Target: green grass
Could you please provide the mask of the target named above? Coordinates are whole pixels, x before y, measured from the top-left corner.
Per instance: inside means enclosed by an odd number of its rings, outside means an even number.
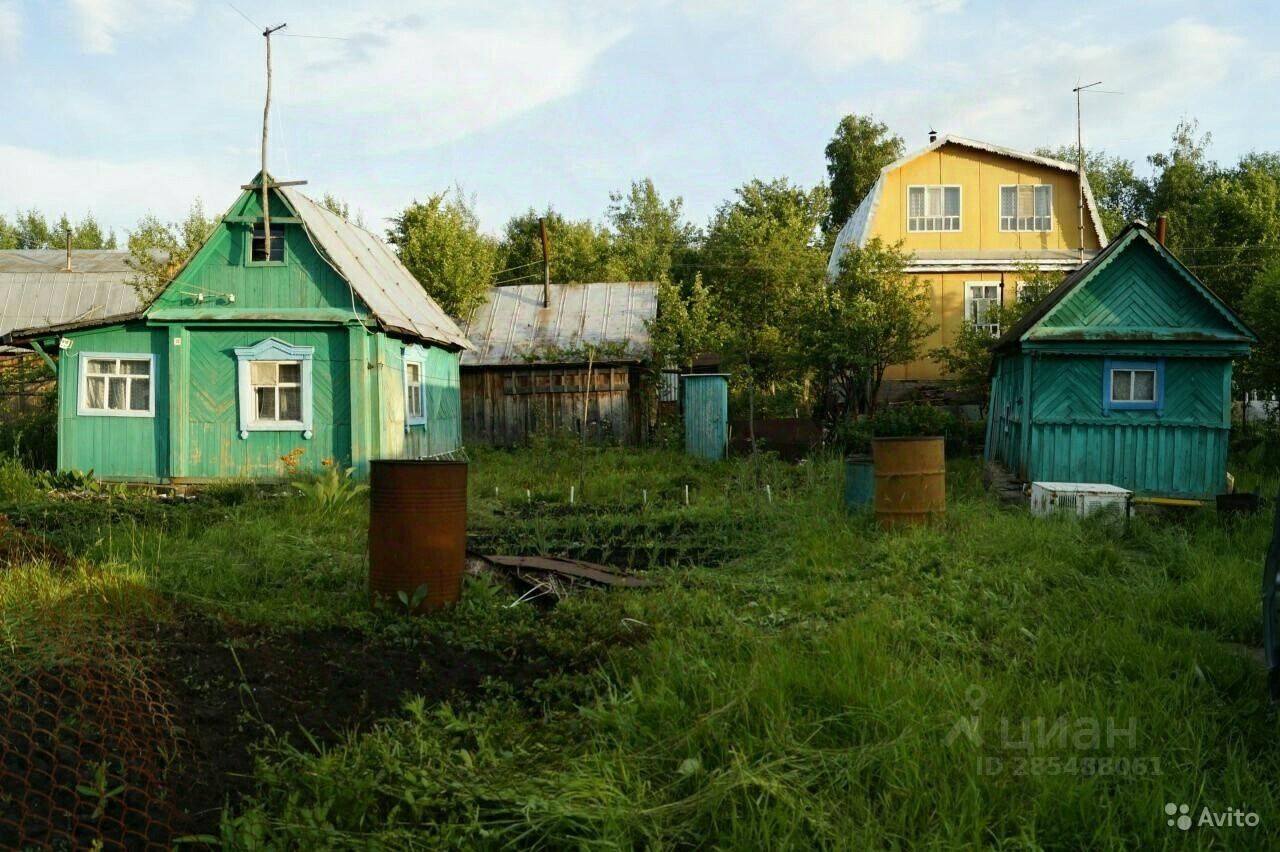
[[[887,533],[839,508],[840,464],[828,460],[794,467],[758,460],[706,466],[669,452],[577,451],[547,445],[532,453],[483,452],[472,459],[470,522],[476,541],[496,549],[569,554],[634,565],[658,581],[652,590],[582,594],[549,611],[507,606],[514,596],[491,584],[474,584],[457,610],[414,627],[496,650],[532,641],[564,654],[606,655],[593,672],[550,679],[531,697],[493,685],[484,698],[441,708],[410,704],[403,715],[322,754],[278,746],[264,752],[259,799],[225,820],[226,840],[233,846],[323,847],[766,848],[1264,848],[1280,839],[1280,731],[1260,664],[1238,646],[1261,646],[1258,583],[1271,518],[1222,523],[1211,511],[1175,518],[1139,518],[1125,531],[1099,523],[1035,519],[983,495],[975,461],[951,461],[947,517],[932,527]],[[12,626],[16,613],[57,612],[70,600],[94,602],[89,611],[131,611],[159,618],[176,602],[256,622],[293,626],[340,622],[378,630],[406,629],[399,619],[368,614],[363,594],[364,500],[321,512],[303,499],[231,489],[178,507],[135,499],[28,502],[16,515],[85,561],[69,573],[33,565],[0,577],[0,601]],[[1259,828],[1171,830],[1162,807],[1169,801],[1259,813]],[[1023,725],[1048,732],[1024,749]]]

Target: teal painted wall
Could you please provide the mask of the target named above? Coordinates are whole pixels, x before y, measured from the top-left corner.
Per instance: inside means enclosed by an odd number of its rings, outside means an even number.
[[[349,361],[345,328],[283,328],[268,326],[240,329],[204,328],[189,329],[184,344],[188,349],[190,380],[183,385],[188,396],[187,453],[183,469],[171,472],[175,478],[205,479],[226,477],[269,478],[284,476],[286,469],[281,457],[301,448],[298,464],[299,471],[321,471],[324,459],[348,468],[351,464],[350,428]],[[292,345],[315,347],[312,363],[312,437],[306,440],[300,432],[249,431],[246,438],[240,438],[236,347],[252,346],[272,336]]]
[[[1000,359],[994,382],[987,453],[1027,480],[1108,483],[1150,495],[1207,498],[1224,490],[1230,419],[1231,360],[1223,357],[1169,357],[1164,359],[1164,411],[1103,411],[1105,356],[1076,354],[1031,356],[1017,353]],[[1030,418],[1028,435],[1023,396],[1025,370],[1030,370]]]
[[[165,342],[165,330],[148,328],[141,321],[130,324],[86,331],[74,335],[72,348],[60,353],[58,364],[59,433],[58,438],[59,469],[92,472],[99,477],[159,481],[167,477],[169,452],[168,435],[169,410],[166,377],[168,370]],[[78,414],[80,353],[156,354],[155,375],[152,382],[155,410],[153,417],[128,417]]]
[[[681,377],[681,395],[685,432],[686,453],[694,457],[712,460],[719,460],[725,458],[728,442],[728,384],[725,375],[686,375]]]

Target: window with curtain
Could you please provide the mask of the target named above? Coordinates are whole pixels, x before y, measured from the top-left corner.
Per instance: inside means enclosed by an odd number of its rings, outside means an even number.
[[[908,231],[915,232],[950,231],[959,231],[961,224],[961,188],[957,185],[916,185],[908,187],[908,214],[907,221]]]
[[[250,366],[252,388],[255,405],[255,420],[260,423],[290,423],[302,425],[302,361],[253,361]]]
[[[1045,184],[1001,185],[1000,196],[1000,227],[1002,231],[1048,231],[1051,226],[1051,202],[1052,186]]]
[[[102,415],[149,416],[153,414],[152,384],[154,361],[150,355],[132,357],[112,355],[86,354],[81,357],[81,384],[78,410],[81,415]]]
[[[999,282],[967,282],[965,296],[965,320],[994,335],[1000,334],[1000,325],[993,319],[994,309],[1001,304],[1001,288]]]

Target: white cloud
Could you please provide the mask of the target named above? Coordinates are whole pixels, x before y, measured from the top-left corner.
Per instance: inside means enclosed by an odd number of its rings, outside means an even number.
[[[203,199],[207,212],[219,215],[237,196],[245,168],[231,174],[198,160],[166,159],[149,155],[142,161],[120,161],[60,155],[24,147],[0,145],[0,162],[5,163],[5,199],[17,208],[37,207],[52,217],[65,212],[74,219],[92,211],[104,227],[112,229],[121,239],[143,214],[153,213],[164,220],[174,220],[183,215],[197,196]]]
[[[68,0],[71,14],[78,29],[83,47],[89,53],[105,54],[114,52],[117,39],[121,36],[147,29],[160,29],[190,17],[194,10],[194,0]]]
[[[736,0],[698,0],[686,9],[691,16],[701,21],[716,18],[741,21],[766,34],[818,71],[840,71],[873,60],[889,63],[901,61],[913,55],[931,20],[936,16],[955,12],[961,9],[964,0],[870,0],[835,2],[828,0],[791,0],[785,3],[767,3],[754,7]]]
[[[22,16],[15,0],[0,0],[0,63],[6,62],[16,57],[22,39]]]
[[[308,23],[308,32],[343,35],[345,41],[295,39],[278,43],[279,102],[291,121],[328,116],[358,143],[378,152],[418,149],[455,140],[579,91],[595,61],[630,30],[625,16],[603,14],[598,10],[577,10],[570,4],[523,2],[488,8],[454,6],[449,9],[414,13],[419,4],[405,4],[404,15],[369,21],[368,15],[336,16]]]
[[[1000,64],[924,66],[919,69],[924,83],[880,91],[856,106],[863,111],[869,108],[895,126],[920,132],[907,140],[909,149],[924,144],[924,123],[932,123],[937,130],[1022,148],[1074,141],[1075,100],[1070,88],[1082,82],[1103,81],[1100,89],[1117,94],[1085,95],[1085,136],[1106,149],[1138,144],[1143,151],[1165,139],[1178,118],[1216,103],[1222,86],[1244,72],[1257,57],[1241,34],[1192,19],[1181,19],[1133,37],[1095,32],[1087,42],[1067,31],[1053,40],[1003,28],[998,41],[1012,47],[1002,51]]]

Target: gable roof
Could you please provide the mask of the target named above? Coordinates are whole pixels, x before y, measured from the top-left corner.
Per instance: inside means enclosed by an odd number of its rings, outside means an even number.
[[[302,224],[304,231],[319,254],[350,286],[354,295],[368,306],[375,322],[385,330],[451,349],[469,349],[471,344],[458,326],[425,291],[388,245],[369,231],[341,218],[292,187],[282,187],[271,190],[282,198]],[[136,318],[145,314],[156,300],[143,306],[135,298],[128,310],[86,320],[42,322],[14,326],[8,337],[22,339],[46,333],[107,324]],[[177,279],[217,232],[217,227],[174,274],[165,289]],[[260,185],[260,173],[251,181],[250,186]],[[270,319],[269,312],[259,312],[262,318]],[[64,253],[54,251],[59,258],[65,259]],[[220,221],[218,227],[225,227],[225,221]],[[245,193],[259,191],[246,188]]]
[[[1141,243],[1150,246],[1160,258],[1164,260],[1177,276],[1188,284],[1234,329],[1235,334],[1220,338],[1240,342],[1257,343],[1257,336],[1224,301],[1213,292],[1163,245],[1158,242],[1144,223],[1136,221],[1126,227],[1109,245],[1090,261],[1068,276],[992,345],[993,351],[1000,352],[1016,348],[1075,291],[1082,287],[1132,246]]]
[[[609,362],[640,362],[647,357],[650,340],[646,323],[657,317],[657,284],[649,282],[618,282],[612,283],[552,284],[550,288],[550,308],[543,308],[542,284],[528,284],[493,288],[484,304],[473,311],[466,324],[466,332],[475,350],[463,354],[461,362],[463,366],[493,366],[531,363],[555,363],[555,352],[565,353],[580,349],[586,344],[624,346],[623,355],[609,355]]]
[[[390,246],[367,230],[341,218],[293,187],[284,187],[277,190],[296,213],[317,250],[348,283],[383,328],[426,341],[460,349],[471,348],[467,338],[455,322],[448,317],[401,262]]]
[[[0,338],[17,329],[41,326],[64,326],[72,324],[109,322],[119,318],[136,315],[141,308],[137,293],[128,283],[135,271],[128,264],[129,252],[116,250],[75,250],[72,254],[72,272],[65,271],[66,250],[0,250]]]
[[[952,135],[942,135],[927,146],[907,154],[882,168],[873,186],[838,233],[828,267],[828,274],[833,277],[839,273],[839,264],[849,244],[864,247],[870,238],[871,225],[882,195],[887,175],[909,162],[947,145],[954,145],[1023,161],[1077,175],[1079,170],[1076,164],[1019,151],[980,141]],[[1081,178],[1085,204],[1100,245],[1105,247],[1108,243],[1086,173]]]

